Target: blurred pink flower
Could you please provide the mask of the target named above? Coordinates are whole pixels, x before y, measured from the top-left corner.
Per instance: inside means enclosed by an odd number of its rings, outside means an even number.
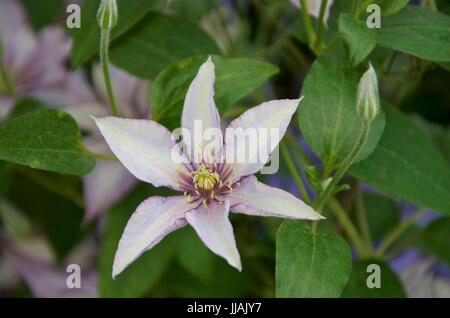
[[[70,88],[71,84],[69,73],[65,64],[70,52],[70,38],[65,35],[61,27],[57,26],[49,26],[44,28],[36,35],[27,22],[25,15],[18,1],[10,0],[0,0],[0,38],[3,48],[3,57],[2,62],[18,96],[23,97],[34,96],[53,106],[62,106],[72,102],[77,99],[77,94]],[[0,78],[0,118],[4,117],[13,104],[13,99],[7,93]]]
[[[100,65],[94,65],[92,73],[93,89],[89,87],[81,72],[75,73],[72,79],[72,86],[78,92],[80,101],[63,109],[75,118],[81,129],[90,134],[83,141],[84,145],[92,152],[101,154],[112,155],[107,145],[89,115],[102,117],[110,114],[110,112],[104,80]],[[85,221],[89,221],[103,212],[106,208],[119,199],[135,185],[137,180],[117,161],[97,159],[96,167],[91,173],[83,177],[83,189],[85,201]],[[113,88],[120,115],[124,117],[141,118],[148,118],[152,115],[149,103],[149,86],[148,82],[138,79],[111,65],[110,70],[110,75]]]

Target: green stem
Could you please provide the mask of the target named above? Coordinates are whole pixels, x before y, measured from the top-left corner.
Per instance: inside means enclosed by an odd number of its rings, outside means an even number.
[[[118,160],[115,156],[103,154],[97,153],[89,152],[89,154],[98,159],[108,160],[113,161],[118,161]]]
[[[103,29],[103,27],[101,31],[100,52],[100,58],[102,66],[103,73],[105,81],[105,84],[110,105],[113,116],[118,116],[117,109],[110,78],[108,64],[108,50],[110,33],[110,29]]]
[[[5,88],[8,94],[12,97],[14,101],[17,101],[18,100],[18,96],[17,95],[10,79],[5,69],[1,60],[0,58],[0,73],[1,79],[5,86]]]
[[[315,52],[320,53],[322,49],[322,39],[324,27],[325,24],[324,17],[328,1],[329,0],[322,0],[320,10],[318,23],[316,40],[314,46]]]
[[[356,144],[353,149],[341,165],[326,188],[321,194],[318,199],[316,205],[317,211],[321,212],[320,211],[331,193],[340,179],[360,152],[367,138],[369,131],[370,125],[370,121],[362,120],[362,126],[361,133]]]
[[[300,0],[301,5],[301,9],[303,17],[304,23],[306,29],[309,42],[312,47],[314,43],[316,38],[316,35],[314,31],[312,26],[310,17],[309,15],[308,0]]]
[[[345,211],[334,197],[332,197],[328,200],[327,205],[336,217],[346,232],[349,239],[355,248],[357,252],[362,258],[366,258],[371,256],[371,251],[367,249],[364,243],[353,224]]]
[[[280,148],[289,170],[294,178],[295,181],[302,195],[303,200],[309,205],[311,202],[309,195],[307,193],[300,176],[298,172],[292,159],[291,158],[284,141],[280,143]]]
[[[405,221],[401,223],[390,232],[387,234],[384,240],[379,247],[375,252],[375,256],[379,257],[383,256],[385,252],[400,235],[417,220],[417,218],[421,216],[427,209],[423,208],[419,208],[412,216]]]
[[[364,240],[366,245],[371,249],[372,249],[372,240],[369,229],[366,212],[364,205],[364,203],[362,193],[359,184],[359,182],[356,187],[357,188],[356,205],[356,209],[358,224]]]

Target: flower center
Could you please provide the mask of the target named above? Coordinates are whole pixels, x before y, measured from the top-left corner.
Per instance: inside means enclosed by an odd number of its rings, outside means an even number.
[[[208,169],[202,164],[199,170],[192,172],[193,176],[193,182],[196,189],[198,187],[205,190],[211,190],[215,187],[216,183],[220,182],[220,177],[218,173],[214,171],[214,172]]]

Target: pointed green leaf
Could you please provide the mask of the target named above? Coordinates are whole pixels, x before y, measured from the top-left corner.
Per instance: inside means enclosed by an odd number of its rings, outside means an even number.
[[[417,205],[431,208],[446,213],[450,213],[450,167],[439,151],[424,133],[416,126],[401,112],[385,102],[384,107],[386,114],[386,129],[377,147],[371,156],[365,160],[352,166],[349,170],[351,174],[364,181],[374,185],[392,194]]]
[[[385,262],[377,260],[354,261],[353,264],[352,273],[343,293],[342,292],[342,297],[347,298],[401,298],[407,297],[402,283],[398,276],[395,274]],[[369,282],[373,282],[372,279],[378,279],[374,277],[370,277],[370,275],[376,275],[375,271],[369,267],[369,273],[368,268],[371,264],[378,265],[379,269],[380,288],[368,288],[367,281],[369,278]]]
[[[352,258],[349,246],[343,238],[336,234],[332,233],[312,233],[308,222],[296,220],[290,220],[283,223],[280,228],[277,235],[276,258],[276,297],[339,297],[344,289],[351,272],[352,262]]]
[[[81,140],[81,133],[74,119],[66,113],[57,109],[43,109],[27,113],[14,119],[0,126],[0,159],[15,163],[29,166],[34,168],[76,175],[83,175],[88,173],[95,167],[95,160],[82,145]]]
[[[85,2],[81,9],[81,28],[71,30],[74,36],[74,40],[71,55],[71,65],[73,69],[78,67],[87,61],[99,51],[100,39],[100,28],[96,16],[101,0],[90,0]],[[155,4],[157,0],[117,0],[117,4],[119,12],[118,24],[114,28],[111,33],[111,41],[114,41],[126,32],[143,18]]]
[[[352,15],[345,13],[341,13],[339,20],[339,31],[346,47],[347,55],[349,64],[353,67],[357,65],[365,59],[375,47],[377,43],[377,32],[373,29],[368,28],[365,22],[355,19]]]
[[[110,49],[110,59],[114,64],[130,73],[143,78],[154,79],[159,72],[169,65],[178,61],[178,60],[199,54],[221,54],[217,45],[211,37],[197,25],[176,17],[153,12],[147,15],[144,20],[127,33],[126,36],[120,38]]]
[[[440,62],[450,61],[450,16],[436,11],[432,11],[418,6],[408,6],[394,15],[382,18],[381,27],[378,31],[380,45],[410,54],[425,59]]]

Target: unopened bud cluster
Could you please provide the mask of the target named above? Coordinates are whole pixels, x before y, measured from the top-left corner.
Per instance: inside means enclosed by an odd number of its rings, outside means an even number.
[[[357,112],[362,119],[370,121],[375,118],[379,110],[380,106],[378,90],[377,76],[375,71],[372,65],[370,64],[368,69],[363,75],[360,80],[357,93],[356,106]]]
[[[105,29],[112,29],[117,23],[118,17],[118,13],[116,0],[102,0],[102,1],[97,13],[97,20],[100,27],[100,28]]]

